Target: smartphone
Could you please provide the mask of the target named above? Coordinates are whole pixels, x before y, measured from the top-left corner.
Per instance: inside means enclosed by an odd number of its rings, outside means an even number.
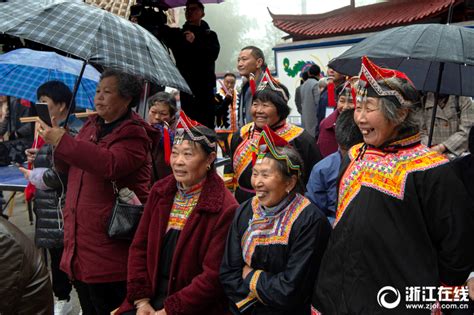
[[[41,103],[39,102],[35,104],[35,108],[39,118],[49,126],[51,127],[52,126],[51,119],[49,112],[47,103]]]

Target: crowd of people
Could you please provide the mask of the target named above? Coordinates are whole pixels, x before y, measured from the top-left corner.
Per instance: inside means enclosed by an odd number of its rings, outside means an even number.
[[[220,50],[217,36],[204,21],[204,5],[194,0],[187,3],[184,28],[157,27],[155,34],[172,50],[177,65],[195,95],[181,94],[179,106],[174,95],[161,91],[149,98],[146,119],[134,112],[142,94],[142,82],[134,75],[115,69],[106,69],[101,75],[94,99],[96,111],[83,121],[68,113],[73,93],[61,81],[49,81],[37,88],[37,101],[47,104],[52,125],[41,121],[29,133],[34,141],[26,155],[31,167],[19,169],[34,187],[35,245],[49,252],[52,284],[44,260],[33,244],[5,219],[0,218],[0,248],[9,248],[0,254],[2,280],[12,289],[2,293],[1,314],[49,314],[53,312],[64,315],[71,311],[70,295],[73,288],[78,292],[82,315],[118,314],[156,315],[281,314],[409,314],[419,312],[406,308],[408,301],[385,308],[379,298],[380,290],[389,285],[402,296],[410,287],[467,288],[464,295],[446,297],[437,294],[430,308],[450,314],[471,314],[474,295],[474,176],[474,108],[470,97],[441,95],[431,148],[426,141],[433,108],[433,93],[422,95],[404,73],[380,67],[364,56],[358,77],[349,78],[330,69],[324,81],[319,65],[312,65],[301,75],[304,81],[294,93],[303,126],[290,123],[289,90],[271,75],[262,50],[253,45],[241,48],[236,67],[244,84],[236,89],[236,74],[227,73],[215,94],[214,63]],[[111,237],[108,232],[112,211],[122,188],[128,190],[135,205],[144,205],[141,218],[132,240]],[[215,167],[219,149],[231,160],[222,172]],[[0,124],[12,109],[7,98],[1,98]],[[24,130],[17,124],[10,134],[18,138]],[[471,307],[452,311],[445,305]]]

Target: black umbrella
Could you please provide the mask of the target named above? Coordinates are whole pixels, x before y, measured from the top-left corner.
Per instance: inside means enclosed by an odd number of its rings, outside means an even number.
[[[394,69],[404,72],[413,82],[418,90],[426,92],[435,92],[435,103],[428,144],[431,145],[432,136],[436,111],[438,94],[474,96],[474,40],[474,29],[454,25],[432,24],[417,24],[408,26],[398,27],[386,30],[369,37],[352,47],[329,63],[329,66],[338,72],[348,75],[357,75],[361,66],[361,57],[366,55],[377,65]]]

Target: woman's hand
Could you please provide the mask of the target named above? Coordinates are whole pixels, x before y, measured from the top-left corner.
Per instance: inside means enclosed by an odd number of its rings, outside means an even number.
[[[164,308],[160,310],[156,312],[155,311],[155,315],[166,315],[167,314]]]
[[[36,158],[37,152],[38,154],[39,149],[33,148],[28,148],[30,149],[26,149],[25,152],[27,159],[28,163],[33,163]]]
[[[46,123],[41,120],[39,120],[40,126],[38,131],[39,135],[43,138],[45,142],[54,146],[58,145],[62,137],[66,132],[65,128],[60,128],[57,122],[55,117],[51,117],[52,127],[49,127]]]
[[[136,315],[153,315],[155,314],[155,310],[153,308],[150,304],[149,302],[143,302],[137,309]]]
[[[250,267],[251,266],[246,265],[243,267],[242,274],[242,278],[245,279],[250,272],[254,270]]]
[[[438,152],[442,154],[445,153],[446,149],[446,147],[442,144],[438,144],[440,145],[436,145],[430,148],[433,152],[434,151]]]
[[[32,170],[29,170],[23,167],[22,167],[17,168],[21,171],[19,172],[22,172],[23,176],[24,174],[25,179],[29,180],[30,175],[31,171]]]

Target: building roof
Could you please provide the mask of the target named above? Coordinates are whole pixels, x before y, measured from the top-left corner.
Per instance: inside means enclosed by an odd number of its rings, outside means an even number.
[[[128,17],[130,13],[130,7],[135,4],[135,0],[86,0],[85,2],[99,7],[117,15],[124,17]]]
[[[389,1],[370,5],[358,7],[348,6],[322,14],[300,15],[279,15],[271,13],[274,26],[287,33],[295,40],[313,39],[330,36],[351,34],[382,30],[387,28],[419,22],[428,20],[443,13],[448,11],[452,0],[387,0]],[[454,0],[456,5],[464,1]]]

